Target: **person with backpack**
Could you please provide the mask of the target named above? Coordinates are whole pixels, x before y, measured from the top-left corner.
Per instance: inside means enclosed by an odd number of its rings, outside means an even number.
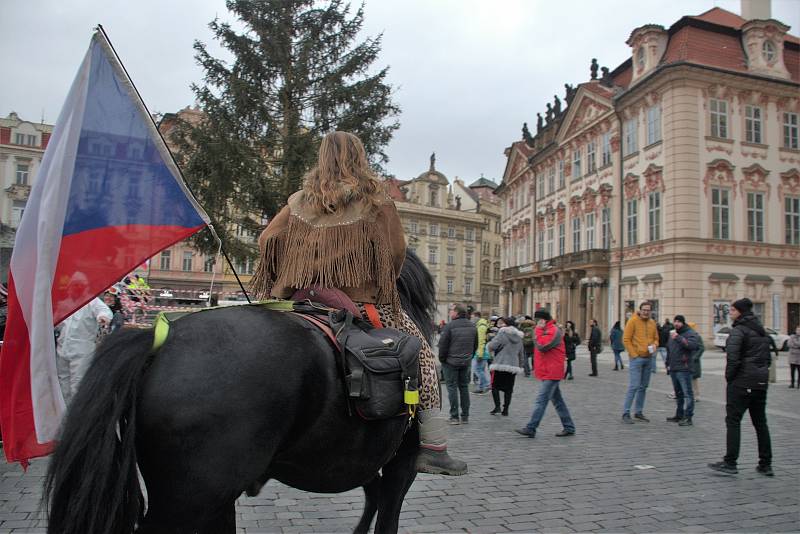
[[[525,376],[530,378],[533,365],[533,354],[535,342],[534,333],[534,329],[535,325],[531,317],[526,315],[524,319],[519,324],[524,336],[522,341],[524,352],[524,365],[523,367]]]

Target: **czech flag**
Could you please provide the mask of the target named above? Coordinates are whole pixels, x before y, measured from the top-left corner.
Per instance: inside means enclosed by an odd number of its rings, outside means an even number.
[[[65,408],[56,372],[54,326],[157,252],[197,232],[210,222],[208,217],[189,192],[159,132],[101,28],[94,35],[58,119],[34,183],[17,234],[10,265],[7,327],[0,360],[0,419],[6,459],[27,465],[28,459],[48,454],[54,445]]]

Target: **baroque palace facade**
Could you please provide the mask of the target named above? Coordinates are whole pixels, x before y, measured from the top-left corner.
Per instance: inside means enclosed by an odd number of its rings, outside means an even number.
[[[445,175],[435,169],[435,156],[431,155],[430,168],[414,179],[406,181],[391,179],[387,181],[388,190],[396,205],[405,230],[408,247],[416,252],[433,276],[436,286],[437,313],[436,320],[447,320],[449,303],[462,302],[486,314],[491,314],[500,309],[500,260],[502,241],[500,235],[500,223],[501,209],[493,192],[497,185],[484,177],[467,186],[457,178],[451,184]]]
[[[768,3],[744,4],[763,11],[738,15],[717,7],[698,16],[685,16],[668,28],[650,24],[635,29],[627,40],[632,56],[611,72],[592,61],[590,81],[568,88],[564,110],[558,98],[538,121],[535,135],[523,128],[523,139],[506,149],[507,165],[498,194],[502,201],[504,246],[501,307],[508,313],[531,313],[539,307],[549,308],[559,320],[574,320],[583,333],[589,320],[596,317],[605,333],[616,320],[624,321],[644,299],[651,300],[659,320],[680,313],[696,324],[706,339],[729,322],[728,305],[732,300],[748,296],[765,325],[785,333],[800,322],[800,152],[798,144],[800,101],[800,39],[788,34],[788,26],[770,18]]]

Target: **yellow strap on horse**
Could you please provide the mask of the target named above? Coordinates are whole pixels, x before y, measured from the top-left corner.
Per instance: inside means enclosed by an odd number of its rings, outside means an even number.
[[[157,316],[154,322],[154,337],[152,351],[155,352],[165,343],[169,333],[170,324],[164,312],[160,312]]]

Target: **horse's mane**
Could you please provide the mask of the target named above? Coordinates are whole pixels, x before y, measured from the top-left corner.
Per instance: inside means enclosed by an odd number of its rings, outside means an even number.
[[[417,326],[428,342],[430,342],[433,334],[433,318],[436,307],[434,282],[428,270],[413,250],[409,248],[406,252],[405,260],[399,277],[397,281],[397,287],[400,297],[402,307]]]

